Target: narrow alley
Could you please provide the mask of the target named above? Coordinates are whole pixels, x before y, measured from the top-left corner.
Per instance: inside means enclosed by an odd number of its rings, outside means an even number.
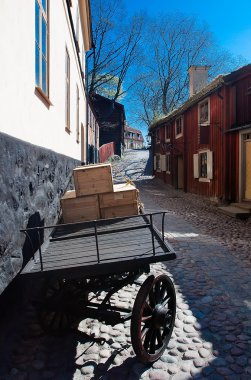
[[[205,199],[170,188],[163,183],[151,177],[151,164],[148,150],[143,151],[128,151],[121,160],[113,162],[113,174],[116,182],[121,182],[128,178],[134,182],[140,191],[140,198],[146,211],[166,210],[165,236],[172,244],[177,254],[177,259],[166,263],[158,263],[151,266],[151,273],[167,273],[174,281],[177,298],[177,312],[174,330],[167,349],[162,357],[150,367],[139,363],[136,359],[130,344],[130,335],[129,322],[112,327],[89,318],[80,322],[78,329],[61,336],[53,336],[45,334],[37,323],[34,305],[26,302],[12,307],[11,315],[6,315],[7,329],[0,340],[1,361],[0,366],[0,380],[38,380],[42,379],[69,380],[183,380],[196,379],[225,380],[247,380],[251,378],[251,280],[250,276],[251,258],[251,221],[232,219],[219,213],[216,207]],[[116,294],[112,300],[123,307],[132,307],[138,286],[134,284],[124,288]],[[155,223],[160,229],[160,221],[157,217]],[[18,312],[19,318],[18,324],[15,318]]]

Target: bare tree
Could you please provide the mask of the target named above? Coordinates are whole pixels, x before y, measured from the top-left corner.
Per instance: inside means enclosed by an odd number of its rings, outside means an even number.
[[[236,67],[236,63],[229,53],[221,50],[216,45],[212,34],[204,24],[199,24],[194,17],[185,16],[181,14],[160,16],[156,19],[151,19],[147,20],[147,31],[144,37],[145,55],[145,63],[140,75],[141,79],[134,91],[135,96],[140,104],[138,117],[149,126],[155,118],[169,113],[187,99],[188,95],[188,68],[192,65],[207,65],[211,66],[210,73],[213,76],[220,73],[228,71],[230,67]]]
[[[138,57],[137,50],[142,34],[143,16],[135,16],[127,20],[125,11],[122,2],[118,0],[92,0],[93,34],[94,50],[91,59],[91,67],[89,71],[89,93],[91,94],[96,92],[101,93],[107,87],[110,89],[105,91],[111,99],[116,100],[131,87],[131,83],[123,91],[122,87],[129,69]]]

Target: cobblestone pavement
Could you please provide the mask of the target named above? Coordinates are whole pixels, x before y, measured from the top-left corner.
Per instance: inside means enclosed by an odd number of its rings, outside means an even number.
[[[0,380],[74,379],[95,380],[179,380],[187,379],[234,380],[251,380],[251,314],[250,243],[251,239],[250,222],[232,219],[218,213],[216,208],[204,199],[172,189],[149,177],[149,167],[145,170],[148,152],[128,152],[125,158],[114,165],[114,174],[118,180],[128,177],[134,180],[140,190],[141,200],[147,210],[167,209],[165,228],[165,234],[177,252],[177,259],[166,263],[158,263],[151,266],[151,273],[167,273],[174,281],[177,298],[177,314],[173,335],[163,356],[151,366],[145,366],[136,360],[130,344],[130,335],[129,322],[111,327],[91,318],[81,321],[78,329],[62,336],[48,336],[40,329],[35,316],[35,310],[32,304],[19,302],[1,320],[0,332],[6,332],[0,336]],[[112,298],[112,302],[119,306],[132,307],[138,286],[134,284],[124,288]],[[157,217],[155,223],[160,227],[160,222]]]

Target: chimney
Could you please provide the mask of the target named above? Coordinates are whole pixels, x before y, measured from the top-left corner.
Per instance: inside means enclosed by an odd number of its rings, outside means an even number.
[[[189,73],[189,87],[190,97],[199,92],[202,88],[206,86],[208,81],[208,70],[211,66],[197,66],[191,65],[193,66],[190,66],[188,71]]]

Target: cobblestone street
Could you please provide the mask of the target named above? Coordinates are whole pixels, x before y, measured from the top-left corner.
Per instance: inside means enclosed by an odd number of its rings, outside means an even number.
[[[6,305],[13,304],[9,312],[5,312],[0,320],[0,380],[40,380],[44,379],[67,380],[186,380],[192,379],[227,380],[251,380],[251,275],[251,220],[244,221],[230,218],[219,213],[216,206],[205,199],[178,191],[151,177],[151,164],[148,160],[148,151],[129,152],[120,161],[116,161],[113,166],[114,177],[118,182],[128,178],[135,182],[140,191],[140,198],[146,211],[166,210],[165,236],[173,246],[177,254],[177,259],[166,263],[158,263],[151,266],[151,273],[167,273],[174,281],[177,298],[177,313],[173,335],[163,356],[151,366],[142,365],[135,359],[130,340],[130,322],[111,326],[102,324],[92,318],[81,321],[78,329],[61,336],[53,336],[45,334],[38,325],[33,304],[17,300],[14,307],[12,299]],[[124,288],[112,297],[112,302],[118,306],[132,308],[139,285],[134,284]],[[155,223],[160,229],[160,220],[156,217]]]

